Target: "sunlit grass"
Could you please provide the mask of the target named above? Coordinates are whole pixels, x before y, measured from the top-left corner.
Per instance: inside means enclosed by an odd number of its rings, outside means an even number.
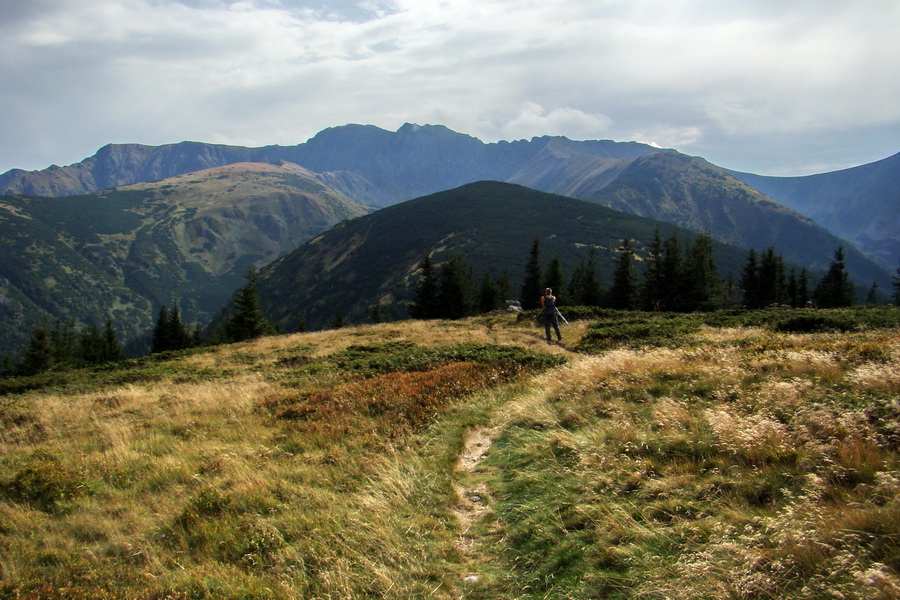
[[[754,325],[673,327],[637,343],[611,344],[596,354],[573,354],[543,341],[540,328],[497,315],[453,323],[413,322],[282,336],[148,360],[122,370],[79,375],[74,385],[54,382],[41,389],[0,397],[0,598],[289,598],[900,598],[900,405],[897,398],[900,332],[866,327],[854,332],[780,332]],[[468,429],[478,426],[494,438],[485,460],[463,475],[457,462]],[[474,522],[459,523],[460,484],[489,496]],[[598,330],[578,321],[563,329],[564,341],[574,347]]]

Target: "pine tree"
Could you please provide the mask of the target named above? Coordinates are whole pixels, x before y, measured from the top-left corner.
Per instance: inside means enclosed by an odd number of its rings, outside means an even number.
[[[759,273],[759,267],[756,250],[751,248],[748,253],[747,260],[742,271],[740,285],[742,291],[743,303],[744,307],[750,309],[759,309],[762,305],[760,296]]]
[[[622,244],[617,250],[619,254],[616,261],[611,290],[610,304],[614,308],[625,310],[633,310],[637,308],[637,285],[634,273],[634,253],[630,237],[622,240]]]
[[[644,282],[640,289],[641,305],[645,310],[660,311],[665,301],[665,290],[663,278],[663,248],[659,228],[657,228],[652,242],[648,249],[647,262],[644,277]]]
[[[828,270],[813,292],[813,301],[818,307],[823,308],[845,307],[854,304],[855,291],[847,273],[845,265],[844,251],[842,246],[838,246]]]
[[[679,239],[674,232],[663,243],[661,278],[666,295],[661,305],[661,310],[677,310],[684,301],[685,287],[685,282],[683,278],[681,247]]]
[[[710,234],[706,233],[697,236],[691,246],[687,249],[684,279],[686,285],[682,310],[690,311],[699,310],[709,310],[714,308],[716,298],[720,297],[720,281],[716,272],[712,248],[712,239]]]
[[[452,256],[441,265],[439,277],[438,303],[440,308],[439,312],[440,318],[451,319],[457,319],[473,314],[475,305],[475,287],[472,279],[471,268],[465,264],[462,258],[458,256]]]
[[[235,342],[255,339],[262,336],[275,334],[275,328],[266,318],[262,311],[256,289],[257,275],[255,270],[250,268],[245,275],[247,282],[236,293],[234,302],[235,306],[234,311],[226,320],[224,329],[226,338],[229,342]]]
[[[20,364],[18,370],[22,375],[32,375],[50,370],[54,366],[53,357],[53,351],[50,336],[46,328],[39,326],[34,329],[31,333]]]
[[[111,318],[107,317],[104,328],[103,336],[104,362],[116,362],[124,360],[126,356],[119,339]]]
[[[535,239],[532,246],[525,268],[520,300],[523,310],[532,310],[540,307],[540,297],[543,295],[545,286],[542,285],[543,276],[541,271],[540,260],[540,244],[539,239]]]
[[[878,303],[877,301],[879,285],[877,281],[874,281],[867,295],[866,302],[867,305],[874,305]]]
[[[757,281],[759,288],[758,294],[761,307],[787,303],[787,299],[784,262],[782,256],[776,253],[774,247],[769,247],[764,251],[760,261]]]
[[[545,279],[545,287],[548,287],[554,290],[554,295],[558,296],[565,290],[566,279],[559,256],[555,255],[548,264]]]
[[[421,264],[421,269],[420,282],[416,288],[414,302],[409,306],[408,311],[411,317],[418,319],[433,319],[438,318],[438,286],[436,273],[433,267],[430,255],[426,255]]]
[[[153,332],[151,348],[151,353],[158,353],[167,351],[171,349],[171,341],[172,337],[171,330],[171,321],[169,315],[169,308],[165,305],[161,305],[159,311],[156,325]]]
[[[571,305],[592,306],[601,306],[603,292],[597,277],[597,268],[596,251],[592,248],[587,259],[582,259],[575,269],[569,282],[567,304]]]
[[[478,308],[480,313],[486,313],[501,308],[504,300],[500,293],[499,287],[496,280],[492,276],[489,270],[485,269],[482,273],[481,281],[478,293]]]

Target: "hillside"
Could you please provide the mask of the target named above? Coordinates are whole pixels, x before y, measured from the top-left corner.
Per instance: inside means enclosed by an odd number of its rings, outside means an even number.
[[[0,311],[3,317],[0,348],[17,348],[31,329],[42,322],[50,325],[57,319],[72,319],[82,323],[111,317],[127,342],[149,331],[159,305],[178,302],[187,322],[206,322],[242,282],[248,266],[261,267],[342,220],[365,214],[367,209],[323,186],[307,170],[286,163],[280,165],[240,163],[152,183],[138,184],[89,195],[60,198],[9,196],[0,198],[0,220],[4,232],[0,245],[4,258],[0,265]]]
[[[12,170],[0,176],[0,193],[57,196],[86,193],[126,184],[164,179],[188,172],[239,162],[292,162],[314,172],[321,183],[362,204],[381,207],[483,180],[505,181],[556,194],[591,200],[713,235],[720,240],[760,250],[773,245],[786,250],[790,245],[822,252],[816,258],[790,258],[812,269],[827,261],[836,244],[821,249],[821,235],[807,240],[797,236],[805,220],[759,194],[758,190],[817,222],[879,262],[878,275],[869,272],[859,276],[868,285],[876,279],[885,288],[900,256],[897,246],[897,167],[895,158],[836,173],[783,180],[725,171],[701,159],[639,143],[602,140],[577,141],[549,136],[506,142],[487,143],[442,126],[406,124],[394,132],[368,125],[349,125],[324,129],[306,142],[292,146],[241,147],[185,142],[155,147],[133,144],[105,146],[93,156],[73,165],[31,172]],[[739,189],[732,176],[758,189]]]
[[[736,321],[734,315],[658,315],[610,313],[599,322],[573,324],[565,330],[575,352],[540,341],[537,328],[508,314],[454,322],[411,322],[283,336],[130,362],[118,367],[0,381],[0,597],[26,600],[384,598],[486,599],[789,598],[891,599],[900,594],[900,406],[898,308],[854,311],[766,311]]]
[[[802,177],[769,177],[743,173],[732,173],[735,177],[747,183],[781,203],[807,215],[838,235],[848,240],[887,269],[893,271],[900,262],[900,153],[880,161],[845,170]]]
[[[633,239],[637,255],[642,255],[658,227],[664,239],[674,230],[672,226],[586,202],[501,182],[479,182],[378,210],[370,215],[339,224],[261,271],[258,289],[265,311],[285,331],[294,331],[304,325],[315,329],[329,324],[338,312],[355,322],[367,320],[376,304],[384,315],[401,318],[406,316],[405,304],[412,300],[422,260],[429,253],[436,265],[456,254],[473,267],[476,280],[486,268],[496,278],[506,268],[511,280],[513,298],[518,298],[525,264],[534,239],[539,239],[544,262],[557,255],[566,273],[570,273],[594,248],[601,277],[610,283],[615,251],[625,236]],[[714,250],[724,273],[738,274],[746,258],[746,252],[720,244]],[[686,237],[693,235],[682,229],[679,234]]]
[[[815,271],[826,271],[838,244],[846,247],[848,270],[859,286],[867,287],[876,280],[883,289],[891,289],[887,270],[813,220],[779,203],[727,173],[722,169],[701,159],[673,152],[661,152],[637,159],[629,164],[613,182],[584,198],[622,211],[663,221],[696,231],[710,231],[717,239],[742,248],[766,249],[773,246],[789,261]]]

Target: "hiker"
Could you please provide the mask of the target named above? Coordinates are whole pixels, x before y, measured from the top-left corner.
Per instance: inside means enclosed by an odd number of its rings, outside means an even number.
[[[551,325],[555,331],[557,340],[561,342],[561,335],[558,322],[556,305],[557,299],[552,294],[552,288],[546,288],[545,293],[541,298],[542,314],[544,323],[547,342],[551,342]]]

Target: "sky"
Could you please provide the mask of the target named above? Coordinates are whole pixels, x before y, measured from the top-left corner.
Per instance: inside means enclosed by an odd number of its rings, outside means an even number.
[[[247,146],[299,145],[323,129],[358,122],[394,131],[405,123],[439,124],[488,142],[546,135],[645,142],[699,156],[726,168],[768,175],[807,175],[869,163],[900,152],[900,0],[0,0],[0,173],[13,168],[32,170],[82,161],[108,143],[168,144],[186,140]]]

